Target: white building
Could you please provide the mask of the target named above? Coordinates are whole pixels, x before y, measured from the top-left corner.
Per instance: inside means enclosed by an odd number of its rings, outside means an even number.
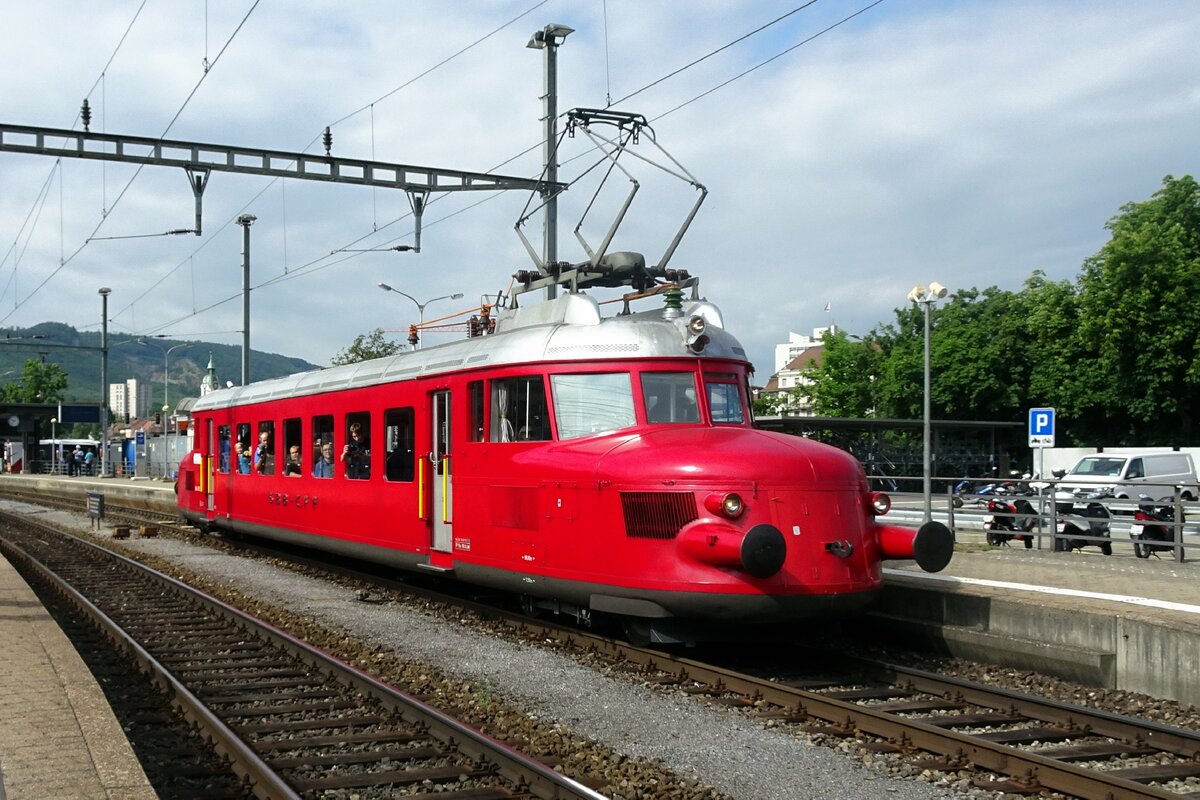
[[[778,373],[783,370],[798,356],[806,350],[822,345],[824,333],[836,333],[840,330],[835,323],[830,326],[815,328],[811,336],[806,336],[790,331],[788,342],[776,345],[774,371]]]
[[[127,417],[131,419],[147,416],[151,401],[151,389],[149,385],[142,384],[134,377],[122,383],[114,383],[109,385],[109,406],[112,414],[118,419]]]
[[[823,337],[825,333],[838,333],[836,323],[826,327],[814,328],[811,337],[790,331],[788,342],[775,345],[775,371],[759,395],[770,399],[774,412],[781,416],[811,416],[813,412],[811,405],[806,398],[796,396],[792,391],[808,382],[805,371],[822,360],[824,350]]]

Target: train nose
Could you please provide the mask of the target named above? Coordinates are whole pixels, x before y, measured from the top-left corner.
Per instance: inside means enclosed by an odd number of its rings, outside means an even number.
[[[761,579],[772,577],[782,569],[786,556],[786,544],[783,534],[774,526],[767,524],[756,525],[745,533],[720,522],[700,521],[681,529],[677,541],[687,555],[696,561],[714,566],[740,568],[752,576]]]

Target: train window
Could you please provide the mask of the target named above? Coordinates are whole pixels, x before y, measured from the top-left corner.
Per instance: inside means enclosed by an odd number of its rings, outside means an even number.
[[[332,415],[320,415],[312,417],[312,432],[313,440],[312,453],[313,465],[312,476],[320,478],[332,478],[334,474],[335,455],[334,442],[334,420]]]
[[[304,474],[303,467],[304,460],[303,453],[301,421],[298,417],[283,420],[284,446],[284,456],[282,474],[286,476],[300,476]]]
[[[744,420],[743,407],[739,385],[735,383],[729,383],[706,381],[707,398],[713,423],[718,424],[742,424]]]
[[[695,423],[700,421],[695,385],[694,374],[690,372],[648,372],[641,375],[642,388],[645,404],[647,422],[654,424]]]
[[[468,441],[475,442],[484,441],[484,393],[482,381],[473,381],[468,384],[469,422],[468,429]]]
[[[563,374],[551,376],[556,421],[559,439],[570,439],[594,433],[620,429],[635,424],[631,381],[628,373],[597,373],[593,374]]]
[[[257,443],[253,453],[253,470],[260,475],[273,475],[275,470],[275,434],[273,421],[264,421],[259,423]]]
[[[497,442],[526,441],[545,441],[551,438],[546,404],[545,389],[542,375],[495,380],[491,382],[491,403],[492,413],[490,439]]]
[[[356,480],[369,479],[371,471],[370,418],[369,412],[357,412],[346,415],[346,442],[340,459],[345,466],[345,473],[348,478]]]
[[[249,474],[251,470],[251,463],[253,448],[251,440],[251,426],[247,423],[238,423],[236,430],[236,438],[234,442],[234,454],[237,460],[237,474]]]
[[[231,455],[233,451],[231,441],[231,427],[227,425],[218,427],[218,471],[222,473],[226,473],[230,472]]]
[[[414,479],[414,462],[415,443],[414,412],[412,407],[386,410],[384,418],[385,434],[385,477],[387,481],[410,482]]]

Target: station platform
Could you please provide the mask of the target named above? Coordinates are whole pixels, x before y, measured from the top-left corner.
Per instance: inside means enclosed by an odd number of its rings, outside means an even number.
[[[62,630],[46,611],[39,599],[6,558],[0,555],[0,800],[42,800],[46,798],[70,798],[76,800],[150,800],[157,797],[98,684]]]
[[[1013,547],[958,549],[945,571],[928,575],[909,562],[889,563],[885,569],[885,591],[862,622],[874,635],[911,644],[916,639],[951,655],[1023,669],[1036,670],[1090,685],[1136,692],[1200,706],[1200,665],[1193,655],[1200,650],[1200,562],[1163,558],[1137,559],[1127,541],[1114,540],[1113,554],[1107,557],[1096,551],[1053,552],[1046,541],[1042,550]]]

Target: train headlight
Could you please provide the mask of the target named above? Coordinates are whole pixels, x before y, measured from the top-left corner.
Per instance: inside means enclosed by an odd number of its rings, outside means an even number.
[[[712,513],[731,519],[735,519],[741,516],[745,510],[744,502],[738,493],[728,492],[730,493],[712,493],[705,500],[705,507]]]
[[[870,498],[872,513],[876,516],[886,515],[891,507],[891,499],[887,494],[880,492],[871,492]]]
[[[687,325],[687,334],[686,344],[689,350],[697,354],[701,353],[710,342],[710,338],[705,332],[707,324],[705,320],[702,316],[696,315],[691,317]]]

